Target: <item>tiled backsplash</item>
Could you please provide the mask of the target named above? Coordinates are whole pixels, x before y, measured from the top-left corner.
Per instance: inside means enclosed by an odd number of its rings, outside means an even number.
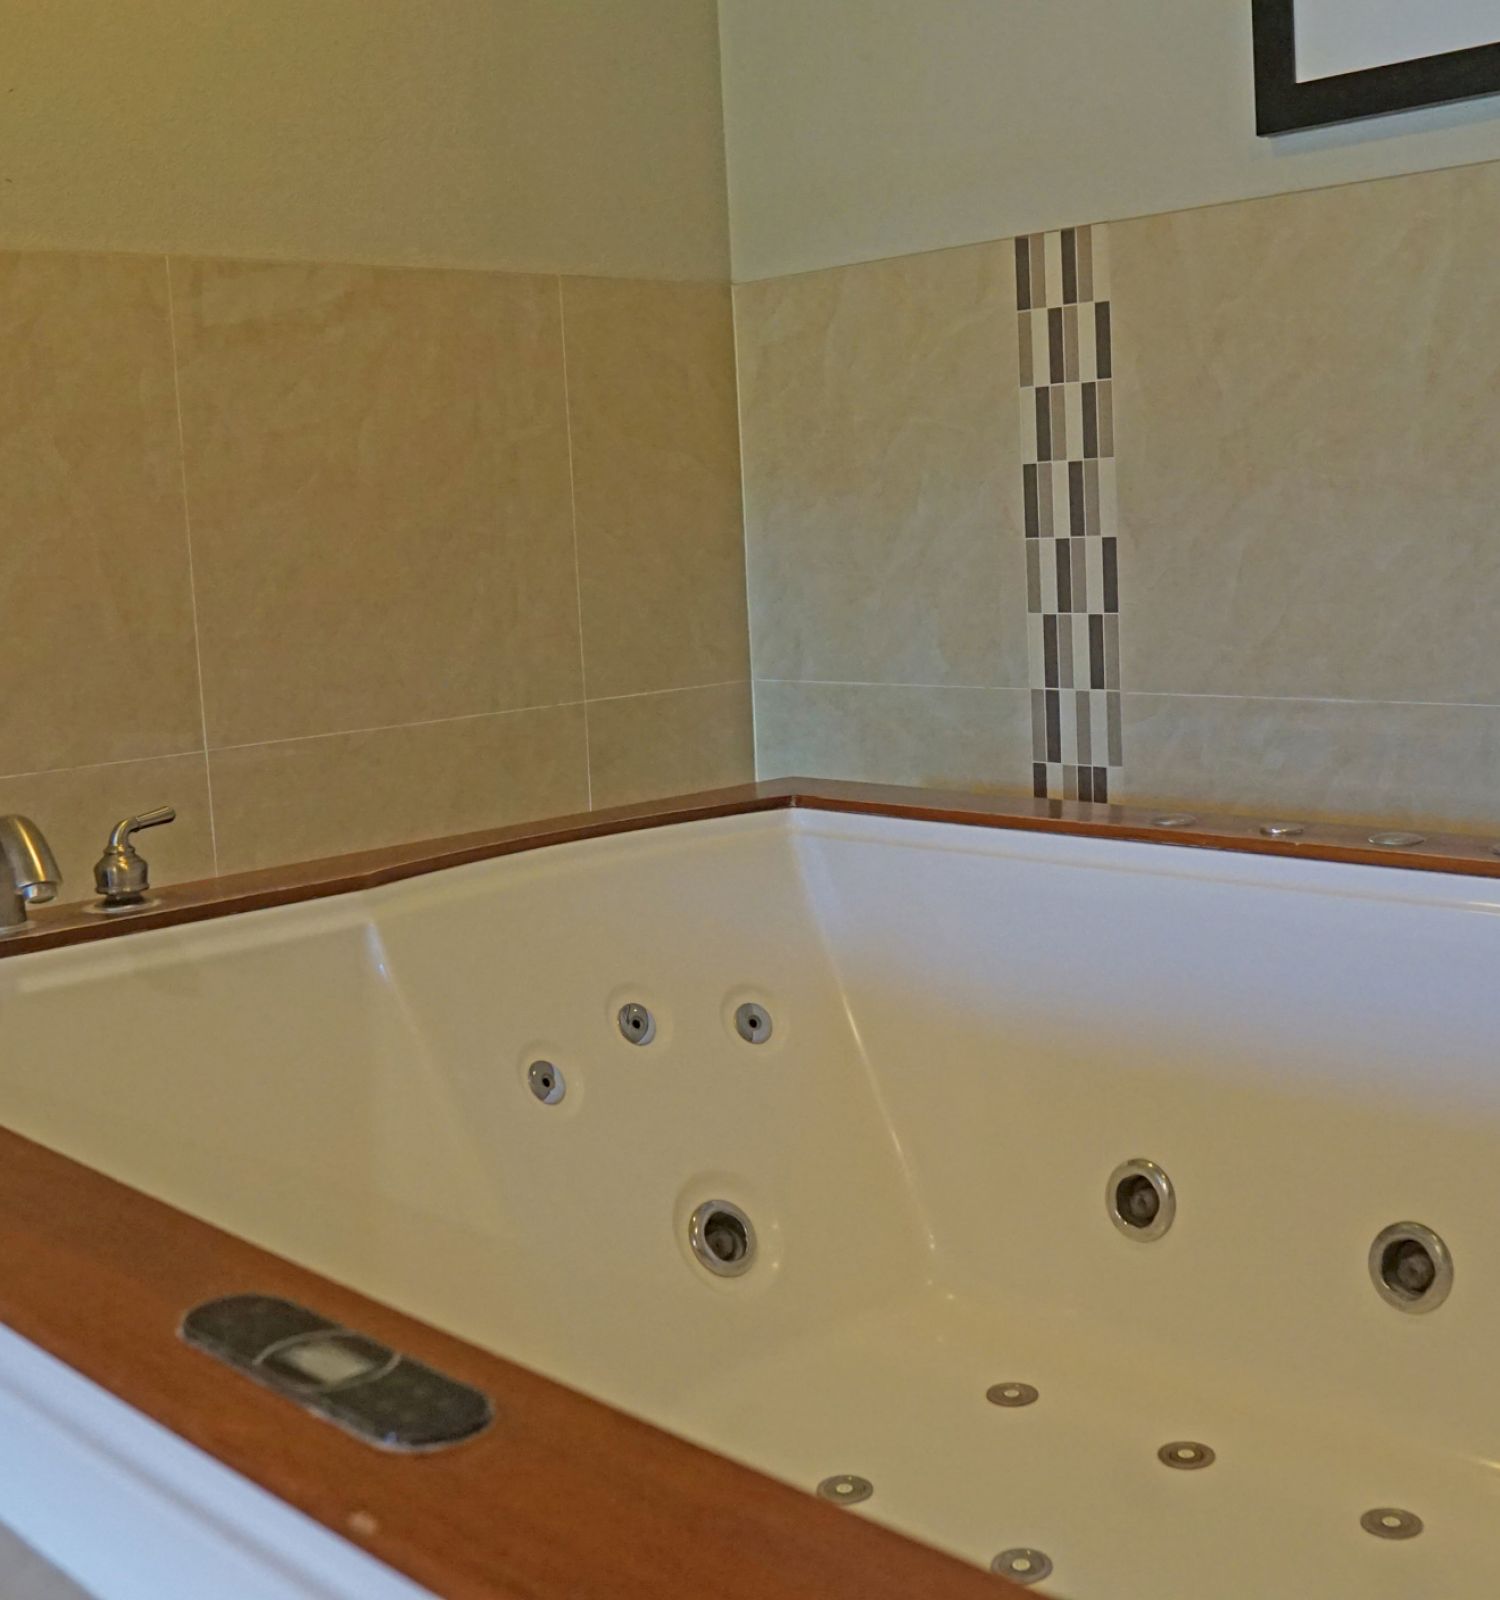
[[[718,285],[114,256],[0,254],[0,622],[7,648],[0,716],[0,809],[34,812],[58,844],[76,895],[113,819],[167,801],[182,814],[147,850],[164,882],[746,779],[753,760],[745,592],[748,575],[759,771],[1431,824],[1494,825],[1491,775],[1500,756],[1500,537],[1497,533],[1500,286],[1492,261],[1500,165],[1460,169],[919,255],[744,285]]]
[[[1062,234],[915,256],[744,285],[737,294],[759,770],[1006,791],[1097,792],[1101,764],[1109,799],[1482,828],[1500,826],[1492,776],[1500,753],[1500,450],[1500,276],[1493,270],[1500,164],[1220,206],[1074,232]],[[1105,559],[1117,514],[1118,562]]]
[[[175,803],[180,819],[144,846],[161,882],[271,864],[748,778],[752,759],[730,291],[720,285],[20,252],[0,256],[0,628],[7,643],[0,711],[0,809],[34,813],[60,850],[69,897],[82,896],[110,823],[148,805]]]
[[[750,284],[736,290],[757,732],[761,776],[796,773],[997,788],[1030,786],[1030,704],[1025,616],[1026,558],[1021,509],[1017,324],[1013,247],[996,243]],[[1016,625],[1007,627],[1007,605],[1017,606]]]

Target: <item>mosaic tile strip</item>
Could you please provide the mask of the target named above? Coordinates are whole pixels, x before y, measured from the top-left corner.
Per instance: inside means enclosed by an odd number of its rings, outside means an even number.
[[[1025,237],[1015,241],[1022,423],[1022,485],[1027,563],[1029,679],[1032,689],[1033,785],[1035,796],[1108,801],[1123,763],[1120,702],[1118,557],[1113,398],[1113,354],[1106,229],[1096,225]]]

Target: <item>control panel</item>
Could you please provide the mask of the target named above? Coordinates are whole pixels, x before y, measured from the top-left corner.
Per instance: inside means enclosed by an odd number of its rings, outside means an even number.
[[[196,1307],[185,1316],[180,1331],[184,1340],[370,1444],[385,1450],[407,1452],[434,1451],[476,1436],[493,1420],[493,1407],[485,1394],[352,1330],[287,1300],[247,1293],[218,1299]]]

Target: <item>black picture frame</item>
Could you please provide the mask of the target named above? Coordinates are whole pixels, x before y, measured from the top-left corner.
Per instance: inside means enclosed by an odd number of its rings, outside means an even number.
[[[1268,136],[1500,93],[1500,42],[1304,82],[1297,81],[1295,57],[1295,0],[1252,0],[1256,99],[1257,134]]]

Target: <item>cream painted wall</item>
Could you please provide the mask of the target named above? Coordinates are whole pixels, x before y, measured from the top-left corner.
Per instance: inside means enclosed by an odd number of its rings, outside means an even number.
[[[1254,136],[1249,0],[720,0],[735,278],[741,281],[1098,221],[1500,158],[1500,107],[1493,100],[1265,142]]]
[[[0,248],[132,251],[370,263],[413,263],[663,278],[724,278],[729,271],[715,0],[213,0],[0,0]]]

